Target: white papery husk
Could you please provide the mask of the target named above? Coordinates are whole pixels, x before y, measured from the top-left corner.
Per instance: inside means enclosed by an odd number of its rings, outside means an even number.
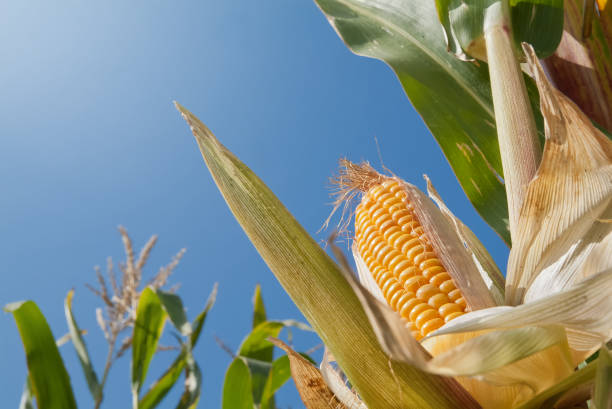
[[[506,284],[506,302],[512,306],[500,306],[499,277],[489,263],[490,257],[480,242],[446,207],[429,183],[429,192],[440,208],[423,200],[420,192],[413,185],[403,185],[438,256],[454,253],[450,269],[444,257],[440,258],[459,288],[470,295],[465,297],[472,311],[448,323],[419,344],[412,336],[400,316],[388,307],[355,247],[353,251],[362,285],[352,277],[347,277],[362,302],[381,344],[392,359],[409,363],[429,372],[454,377],[486,408],[511,408],[572,373],[575,365],[612,337],[612,173],[612,144],[574,104],[549,84],[531,48],[525,48],[538,84],[546,127],[546,143],[541,164],[536,175],[528,187],[526,199],[520,214],[518,238],[511,251]],[[469,303],[479,295],[495,300],[497,306],[476,306]],[[449,237],[455,242],[458,237],[472,263],[468,263],[457,246],[451,243],[451,252],[444,246]],[[456,273],[467,268],[468,280]],[[472,273],[474,264],[480,272],[478,278]],[[446,227],[441,221],[441,214],[446,218]]]

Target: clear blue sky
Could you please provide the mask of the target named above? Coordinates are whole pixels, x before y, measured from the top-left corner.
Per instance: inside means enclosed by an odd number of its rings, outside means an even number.
[[[94,282],[93,265],[104,265],[107,255],[121,260],[122,248],[116,226],[126,226],[139,249],[152,233],[161,237],[149,263],[149,275],[183,246],[188,250],[172,281],[183,283],[180,292],[192,318],[201,309],[214,283],[219,281],[219,296],[195,353],[204,373],[201,408],[219,408],[223,375],[231,359],[215,344],[214,335],[235,349],[249,329],[254,284],[261,283],[269,315],[276,319],[301,317],[231,216],[206,169],[189,130],[172,105],[175,99],[199,116],[225,144],[266,181],[309,232],[322,241],[328,234],[315,234],[330,211],[327,178],[335,171],[338,158],[366,159],[379,166],[375,136],[386,166],[407,180],[423,187],[422,174],[427,172],[450,207],[480,236],[504,270],[508,250],[481,220],[463,194],[442,153],[405,96],[393,72],[381,62],[351,55],[312,1],[284,0],[246,1],[159,1],[53,2],[25,0],[0,4],[0,136],[3,144],[0,150],[0,256],[2,260],[1,304],[31,298],[42,308],[57,338],[66,332],[62,302],[69,288],[76,288],[74,304],[78,323],[90,333],[85,337],[99,373],[107,350],[93,314],[98,301],[83,285]],[[0,321],[0,395],[6,407],[17,407],[26,371],[22,346],[12,316],[2,313]],[[128,358],[113,367],[104,408],[130,406]],[[93,406],[71,345],[61,348],[81,409]],[[149,372],[147,387],[174,357],[169,352],[156,357]],[[282,390],[278,403],[282,408],[302,406],[292,386]],[[303,350],[319,343],[313,335],[295,333],[296,343]],[[162,407],[175,407],[176,392]]]

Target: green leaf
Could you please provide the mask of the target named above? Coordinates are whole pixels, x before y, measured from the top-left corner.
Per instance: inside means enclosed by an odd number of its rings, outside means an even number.
[[[156,351],[158,342],[162,332],[166,317],[166,315],[159,298],[153,289],[148,287],[143,290],[139,300],[136,312],[136,317],[132,339],[132,373],[131,377],[133,397],[135,403],[137,403],[139,391],[146,377],[147,371],[151,360]]]
[[[202,312],[198,315],[192,324],[193,331],[190,338],[191,344],[191,348],[195,347],[201,333],[204,323],[209,311],[213,306],[215,302],[217,294],[218,286],[219,285],[215,284],[211,293]]]
[[[164,373],[151,387],[142,398],[139,403],[139,409],[149,409],[157,406],[177,382],[183,369],[185,369],[187,361],[187,344],[168,369]],[[217,292],[217,287],[216,283],[213,289],[204,308],[192,323],[191,326],[193,330],[190,336],[191,350],[195,347],[200,335],[208,313],[214,304]]]
[[[597,360],[597,370],[595,380],[593,402],[597,409],[608,409],[612,408],[612,357],[609,351],[605,345],[603,345],[599,352],[599,357]]]
[[[77,324],[72,311],[72,299],[74,295],[74,290],[69,291],[64,304],[65,314],[71,339],[76,352],[87,382],[89,390],[93,398],[96,402],[100,399],[102,392],[95,370],[92,363],[84,340],[82,336],[81,331]]]
[[[291,377],[290,364],[289,359],[287,355],[284,355],[274,361],[269,371],[269,374],[263,392],[260,405],[261,409],[275,409],[274,400],[274,395],[278,389],[284,385]]]
[[[227,370],[224,382],[222,400],[222,409],[254,409],[254,405],[253,401],[251,375],[248,367],[244,361],[239,358],[235,358]]]
[[[24,389],[20,400],[19,409],[35,409],[35,407],[33,401],[34,396],[33,395],[30,380],[28,376],[24,385]]]
[[[39,409],[76,409],[76,404],[70,382],[69,376],[65,368],[54,338],[45,318],[35,303],[31,301],[11,303],[4,307],[5,311],[13,313],[24,347],[31,386],[34,395]]]
[[[449,48],[459,56],[464,59],[464,52],[481,60],[486,60],[485,32],[487,27],[511,20],[516,49],[521,51],[521,43],[526,42],[532,45],[541,59],[552,54],[560,43],[563,31],[563,0],[509,0],[510,11],[506,11],[502,4],[505,0],[435,0],[440,21],[445,31]]]
[[[239,348],[238,355],[245,357],[259,360],[265,362],[272,362],[273,358],[274,345],[266,339],[270,337],[277,337],[280,332],[285,326],[283,322],[279,321],[266,321],[257,326],[245,339]]]
[[[164,373],[150,388],[144,396],[140,399],[138,407],[140,409],[150,409],[156,407],[163,399],[177,382],[186,364],[186,355],[183,350],[169,368]]]
[[[299,224],[276,197],[254,173],[218,142],[208,128],[189,112],[177,104],[178,108],[191,127],[207,165],[231,210],[261,255],[284,288],[329,349],[367,405],[371,407],[416,407],[424,409],[433,408],[478,407],[475,403],[454,380],[430,375],[408,365],[394,362],[391,369],[388,357],[382,350],[359,300],[340,269]]]
[[[192,327],[187,318],[183,304],[181,299],[178,295],[157,289],[156,293],[159,298],[160,302],[175,328],[178,330],[181,335],[186,336],[190,335],[192,331]]]
[[[446,50],[444,37],[433,1],[400,2],[392,0],[315,0],[349,48],[356,54],[383,60],[395,71],[407,95],[438,142],[468,198],[488,224],[509,244],[508,215],[505,189],[502,178],[503,173],[499,151],[487,64],[464,63]],[[404,146],[408,155],[415,153],[414,148],[419,146],[419,140],[407,139]],[[531,99],[538,106],[537,95],[531,82]]]
[[[270,365],[261,366],[257,363],[269,363],[273,362],[274,345],[268,341],[268,337],[278,337],[279,333],[285,326],[283,322],[277,321],[265,321],[258,325],[245,339],[239,348],[238,355],[250,359],[247,361],[251,374],[253,389],[253,399],[255,404],[259,404],[261,400],[269,373]],[[253,365],[249,362],[254,360],[256,365]]]
[[[253,322],[252,327],[253,329],[263,322],[267,320],[265,307],[261,293],[261,288],[259,284],[255,287],[255,292],[253,298],[254,311],[253,314]]]
[[[200,398],[201,390],[202,377],[200,368],[194,360],[192,356],[189,356],[187,360],[187,365],[185,385],[185,390],[176,408],[179,409],[194,409],[196,408]]]
[[[520,43],[525,42],[531,44],[534,48],[538,57],[543,58],[552,55],[557,48],[561,40],[564,26],[564,4],[563,0],[510,0],[511,16],[515,43],[520,51]]]

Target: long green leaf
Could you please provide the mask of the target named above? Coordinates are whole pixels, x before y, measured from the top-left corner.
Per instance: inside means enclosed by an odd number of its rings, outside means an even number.
[[[274,402],[274,395],[278,389],[284,385],[291,377],[290,364],[289,359],[287,355],[284,355],[274,361],[270,370],[263,392],[260,405],[261,409],[275,409]]]
[[[185,345],[183,350],[166,371],[155,382],[141,399],[139,403],[139,409],[150,409],[157,406],[169,392],[179,379],[181,373],[186,366],[187,352]],[[191,345],[191,350],[196,346],[208,313],[214,304],[217,292],[217,287],[216,283],[203,310],[198,315],[195,320],[191,323],[192,332],[189,338]]]
[[[202,330],[204,323],[209,312],[215,303],[218,289],[218,285],[215,284],[211,293],[209,296],[204,308],[196,318],[192,324],[193,331],[190,338],[192,350],[194,348],[198,340]]]
[[[254,409],[252,393],[251,375],[248,367],[243,360],[239,358],[235,358],[227,370],[224,382],[222,401],[222,409]]]
[[[500,157],[487,67],[485,63],[465,63],[447,51],[444,38],[433,0],[423,1],[368,0],[315,0],[349,48],[356,54],[383,60],[396,72],[405,92],[439,144],[467,196],[487,223],[509,244],[508,214],[501,161]],[[538,98],[532,82],[528,82],[528,90],[534,106],[538,106]],[[404,144],[408,155],[419,145],[419,140],[411,139]],[[536,112],[536,120],[542,130],[541,118]]]
[[[267,320],[266,312],[263,300],[261,293],[261,288],[259,284],[258,284],[255,289],[253,300],[254,309],[253,314],[253,320],[252,327],[253,329],[263,322]]]
[[[151,360],[156,351],[157,345],[162,332],[166,317],[166,315],[159,298],[151,288],[147,287],[143,291],[140,297],[136,312],[136,317],[132,339],[132,390],[134,403],[137,403],[140,389],[145,380],[148,368]]]
[[[274,345],[266,339],[270,337],[277,337],[280,332],[284,327],[284,323],[280,321],[265,321],[256,327],[245,339],[242,343],[239,349],[238,355],[249,358],[259,360],[265,362],[272,362],[273,357]]]
[[[260,363],[270,364],[273,360],[274,345],[268,341],[268,337],[278,337],[279,333],[285,326],[283,322],[277,321],[264,321],[257,326],[245,339],[239,348],[238,355],[245,358],[248,358],[247,363],[251,372],[254,404],[259,404],[262,398],[267,379],[269,375],[270,365],[260,365]],[[250,361],[254,361],[257,365],[251,365]]]
[[[140,409],[150,409],[156,407],[163,399],[177,382],[186,364],[186,360],[185,359],[186,355],[184,351],[182,351],[169,368],[165,371],[161,377],[157,379],[144,396],[140,399],[138,407]]]
[[[202,378],[201,371],[199,367],[191,355],[187,360],[187,365],[185,385],[185,390],[176,408],[177,409],[194,409],[196,408],[200,398]]]
[[[33,397],[34,399],[33,393],[31,389],[31,384],[29,376],[26,380],[22,394],[22,396],[20,400],[19,409],[35,409],[35,408],[33,401]]]
[[[192,327],[187,318],[183,304],[181,299],[178,295],[157,289],[156,293],[163,307],[175,328],[179,331],[181,335],[186,336],[190,335],[192,331]]]
[[[74,295],[74,290],[70,290],[66,298],[64,305],[65,313],[71,339],[86,379],[89,389],[94,401],[98,401],[100,399],[102,392],[95,370],[92,363],[84,340],[81,334],[81,331],[77,324],[72,311],[72,299]]]
[[[31,386],[34,395],[39,409],[76,409],[76,404],[70,382],[69,376],[65,368],[54,338],[45,318],[35,303],[30,301],[7,304],[5,311],[13,313],[24,347]]]
[[[597,409],[612,409],[612,357],[609,351],[605,345],[603,345],[599,352],[599,356],[597,360],[597,369],[595,381],[593,401]]]
[[[299,224],[261,180],[230,152],[218,142],[208,128],[189,112],[177,104],[179,109],[191,127],[204,158],[217,184],[234,215],[281,284],[334,355],[337,361],[368,406],[374,408],[418,407],[423,409],[432,408],[478,407],[454,380],[430,375],[408,365],[393,362],[391,368],[389,358],[382,350],[359,301],[340,269]]]

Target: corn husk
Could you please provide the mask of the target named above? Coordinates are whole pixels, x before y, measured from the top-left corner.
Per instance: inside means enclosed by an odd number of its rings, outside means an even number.
[[[528,186],[525,200],[520,213],[519,233],[511,252],[508,267],[506,287],[506,300],[508,304],[515,305],[538,298],[552,291],[560,291],[570,287],[582,279],[612,266],[612,259],[602,250],[609,247],[609,237],[612,231],[612,224],[604,221],[612,216],[612,144],[571,101],[554,88],[547,79],[531,48],[525,47],[531,69],[537,81],[546,128],[546,142],[541,163],[534,178]],[[589,265],[583,265],[588,258]]]
[[[179,110],[190,126],[206,163],[216,183],[234,215],[274,274],[325,344],[332,352],[353,386],[368,407],[375,409],[415,407],[435,409],[448,408],[478,408],[477,402],[453,379],[430,374],[410,365],[399,362],[391,362],[379,344],[359,300],[336,264],[308,234],[264,183],[243,163],[217,140],[210,130],[190,112],[177,104]]]
[[[382,346],[393,359],[411,364],[425,371],[455,377],[486,407],[513,407],[552,386],[572,373],[574,366],[612,337],[612,223],[612,143],[566,98],[549,84],[532,50],[526,47],[529,62],[538,82],[546,124],[547,140],[542,161],[536,175],[527,188],[526,198],[520,213],[517,230],[520,234],[511,252],[506,285],[506,299],[511,305],[500,304],[499,278],[482,245],[446,207],[429,181],[428,191],[439,207],[426,206],[415,186],[404,184],[420,222],[436,244],[438,240],[459,237],[459,241],[480,268],[480,280],[488,286],[489,295],[498,301],[494,306],[476,308],[448,323],[419,343],[413,338],[400,317],[387,306],[358,253],[353,249],[362,285],[354,280],[351,285],[360,298]],[[462,292],[473,290],[470,284],[478,281],[472,272],[466,281],[453,273],[449,272]],[[437,214],[445,214],[447,225],[441,223]],[[444,253],[446,247],[437,245],[433,250]],[[449,233],[449,226],[454,226],[455,236]],[[445,267],[448,259],[440,257]]]
[[[325,381],[320,371],[311,363],[291,348],[281,340],[274,338],[270,338],[269,340],[287,353],[290,362],[291,374],[301,398],[304,404],[307,409],[347,409],[351,408],[342,403],[334,394]]]

